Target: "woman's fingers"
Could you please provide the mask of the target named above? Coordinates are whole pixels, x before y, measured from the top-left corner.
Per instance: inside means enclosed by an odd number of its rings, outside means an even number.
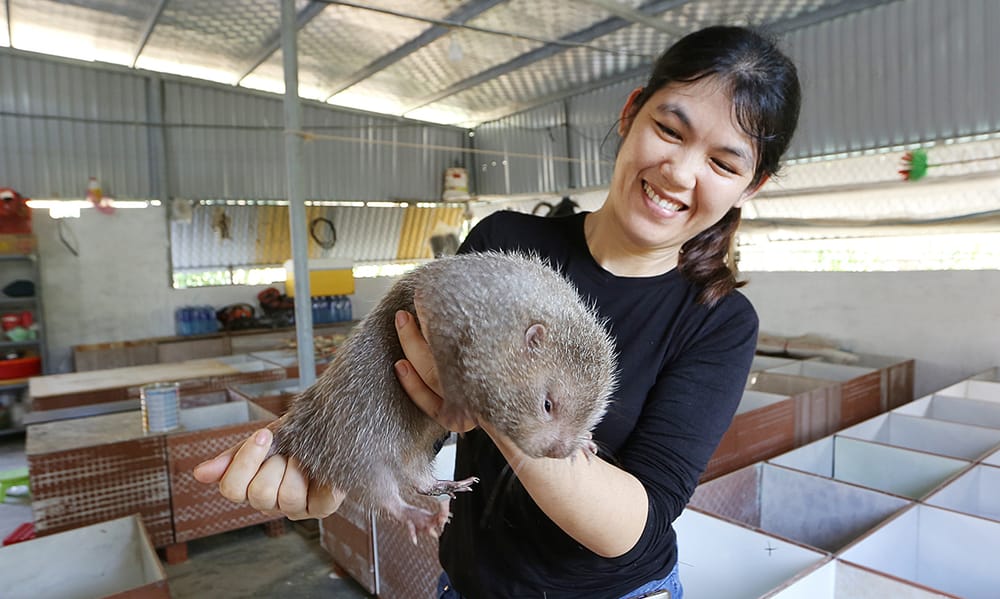
[[[400,383],[413,402],[423,411],[447,430],[463,433],[476,428],[476,422],[468,412],[463,409],[457,409],[452,405],[448,404],[424,382],[408,360],[403,359],[396,362],[394,366]]]
[[[237,450],[228,468],[219,483],[220,493],[230,501],[239,502],[247,501],[247,491],[251,482],[257,474],[265,460],[273,438],[271,431],[267,429],[260,429]]]
[[[311,482],[309,487],[308,496],[308,517],[320,518],[324,518],[335,512],[339,508],[345,497],[345,494],[337,490],[322,486]]]
[[[259,511],[271,512],[279,509],[279,494],[288,461],[282,455],[273,455],[265,461],[251,481],[246,490],[247,500],[250,505]]]
[[[277,498],[279,510],[291,519],[296,520],[310,517],[308,513],[308,502],[309,482],[304,475],[296,458],[290,458],[286,467]]]
[[[441,388],[437,368],[429,347],[413,316],[405,311],[398,311],[395,316],[396,325],[401,345],[405,355],[424,383],[437,395],[441,395]]]
[[[429,387],[415,369],[410,361],[405,359],[395,362],[396,375],[401,384],[411,399],[420,409],[433,418],[437,420],[443,402],[442,398]]]
[[[219,482],[225,473],[232,460],[233,456],[243,443],[232,446],[215,457],[205,461],[195,467],[192,473],[195,479],[202,483],[210,484]]]

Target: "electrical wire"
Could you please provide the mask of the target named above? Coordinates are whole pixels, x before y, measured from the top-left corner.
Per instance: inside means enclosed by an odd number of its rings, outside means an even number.
[[[336,243],[337,239],[336,229],[332,221],[323,217],[316,217],[310,223],[310,235],[315,242],[324,250],[332,249]],[[317,225],[326,225],[327,230],[327,234],[322,240],[317,233]]]
[[[71,252],[74,257],[79,257],[78,245],[79,245],[75,235],[68,225],[65,219],[57,219],[57,230],[61,243]],[[67,235],[72,238],[72,243],[67,240]]]

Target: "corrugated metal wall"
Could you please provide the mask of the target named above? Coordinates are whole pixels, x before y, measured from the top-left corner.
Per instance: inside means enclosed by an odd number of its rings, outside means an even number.
[[[244,206],[216,203],[212,205],[197,205],[192,210],[190,222],[171,221],[170,228],[172,266],[179,270],[211,269],[257,265],[279,265],[292,257],[289,234],[289,212],[287,207],[270,205]],[[450,204],[437,207],[425,206],[390,206],[368,207],[340,206],[307,206],[307,219],[310,223],[317,218],[328,218],[336,229],[336,242],[332,248],[323,249],[311,237],[307,242],[309,258],[348,258],[362,262],[430,259],[432,255],[429,239],[436,227],[444,225],[457,230],[461,223],[463,210],[461,206]],[[215,215],[224,213],[227,219],[229,238],[223,240],[214,226]],[[329,239],[330,232],[321,226],[316,233],[320,239]]]
[[[803,85],[804,103],[798,131],[787,158],[803,158],[1000,131],[1000,38],[996,31],[1000,23],[1000,3],[995,0],[901,0],[786,33],[781,43],[798,66]],[[503,148],[505,141],[522,138],[524,123],[539,115],[553,115],[567,104],[571,157],[576,158],[573,186],[583,188],[608,184],[611,166],[598,160],[613,161],[618,136],[604,137],[614,124],[628,92],[644,82],[639,78],[591,92],[480,126],[476,130],[475,147]],[[549,187],[504,186],[503,178],[479,171],[478,192],[482,194],[504,194],[535,191],[562,191],[558,181],[547,180],[542,173],[565,170],[564,164],[544,155],[533,162],[527,159],[518,163],[519,182],[544,181]],[[546,127],[558,128],[561,123],[546,122]]]
[[[146,78],[137,75],[73,65],[64,62],[31,57],[0,51],[0,186],[12,187],[31,197],[84,197],[89,176],[99,176],[106,193],[124,197],[153,197],[148,157],[150,140],[146,104]]]
[[[645,82],[637,78],[570,98],[568,103],[570,119],[570,139],[572,155],[580,159],[576,172],[574,187],[583,188],[605,185],[610,181],[612,169],[620,139],[617,132],[618,120],[621,108],[631,91]]]
[[[106,194],[119,198],[160,198],[154,177],[160,167],[157,150],[160,116],[150,113],[158,103],[163,107],[168,179],[166,196],[202,199],[276,199],[285,197],[282,100],[238,89],[168,78],[150,77],[120,69],[90,66],[0,49],[0,185],[12,187],[31,197],[83,197],[89,175],[98,177]],[[462,148],[468,136],[462,129],[412,123],[307,104],[303,111],[303,128],[317,135],[304,145],[304,191],[307,199],[372,200],[400,199],[434,201],[441,197],[445,168],[464,163]],[[323,136],[349,138],[353,141],[327,139]]]
[[[500,194],[504,195],[565,189],[569,185],[570,169],[576,168],[564,159],[568,156],[565,105],[559,102],[486,124],[476,129],[474,144],[477,150],[496,150],[496,154],[476,154],[474,158],[476,171],[476,187],[479,194]],[[530,154],[532,157],[520,157],[513,154]]]
[[[1000,23],[1000,3],[995,0],[901,0],[787,34],[784,45],[801,70],[805,99],[800,126],[791,151],[795,157],[827,154],[1000,131],[1000,39],[996,33]]]

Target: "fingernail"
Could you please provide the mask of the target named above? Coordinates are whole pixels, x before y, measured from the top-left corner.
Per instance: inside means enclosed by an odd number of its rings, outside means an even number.
[[[405,311],[401,310],[396,312],[395,318],[396,326],[401,329],[407,322],[409,314]]]
[[[270,431],[266,429],[260,429],[256,434],[254,440],[257,445],[262,447],[267,446],[270,442]]]
[[[404,361],[400,361],[395,364],[395,368],[399,376],[404,377],[409,376],[409,369],[407,363]]]

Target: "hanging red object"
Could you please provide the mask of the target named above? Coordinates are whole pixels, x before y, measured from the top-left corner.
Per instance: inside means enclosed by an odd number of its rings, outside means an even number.
[[[28,234],[32,233],[31,216],[31,210],[26,203],[28,199],[23,197],[14,189],[3,187],[0,191],[0,234]]]

